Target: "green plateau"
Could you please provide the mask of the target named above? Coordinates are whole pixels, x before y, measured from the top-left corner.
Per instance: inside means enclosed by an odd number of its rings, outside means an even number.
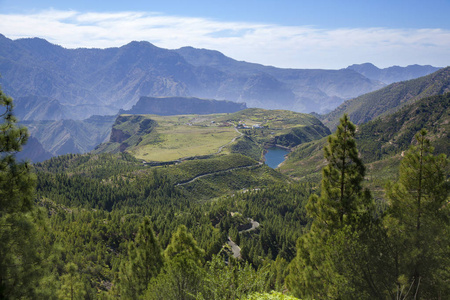
[[[198,115],[164,116],[150,115],[122,115],[118,116],[112,128],[109,142],[98,146],[93,153],[110,153],[127,152],[137,158],[150,162],[166,162],[196,158],[206,158],[210,156],[234,153],[240,153],[251,157],[256,160],[260,160],[264,149],[273,146],[278,146],[290,148],[302,143],[317,139],[330,134],[329,130],[317,119],[311,115],[280,110],[248,109],[236,113],[224,114]]]

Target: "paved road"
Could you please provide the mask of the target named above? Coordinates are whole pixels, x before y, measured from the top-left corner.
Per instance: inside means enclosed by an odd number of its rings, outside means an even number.
[[[244,135],[243,133],[239,132],[237,128],[235,127],[234,126],[235,131],[239,134],[241,135],[234,137],[231,141],[224,145],[220,147],[219,148],[217,152],[215,153],[218,154],[222,151],[224,147],[234,142],[235,142],[236,139]]]
[[[254,164],[245,166],[236,167],[224,170],[208,173],[199,175],[187,181],[181,182],[176,184],[176,186],[187,184],[188,184],[200,178],[207,176],[225,173],[228,172],[239,169],[257,167],[262,165],[263,164],[259,162],[258,164]]]
[[[233,255],[236,258],[241,258],[241,249],[236,243],[232,241],[230,237],[228,237],[228,239],[227,243],[231,248]]]
[[[259,222],[255,221],[254,220],[249,218],[249,220],[252,225],[252,227],[246,230],[239,231],[242,232],[248,232],[254,230],[260,226]]]
[[[236,258],[241,258],[241,248],[236,243],[232,241],[230,237],[228,235],[228,239],[227,243],[231,248],[233,255]],[[248,220],[249,220],[252,225],[253,226],[249,229],[240,231],[238,232],[248,232],[254,230],[260,226],[259,222],[254,221],[254,220],[249,218]]]

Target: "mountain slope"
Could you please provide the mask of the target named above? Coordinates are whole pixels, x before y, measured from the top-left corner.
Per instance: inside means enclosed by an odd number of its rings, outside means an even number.
[[[355,71],[343,69],[344,70],[284,69],[239,61],[229,58],[217,51],[188,47],[184,47],[174,51],[181,55],[190,63],[199,67],[213,68],[228,74],[246,74],[254,76],[261,76],[265,74],[266,78],[272,78],[281,84],[286,88],[292,91],[294,98],[289,105],[282,107],[273,107],[257,106],[267,108],[280,108],[303,112],[309,112],[313,111],[322,112],[334,108],[344,100],[366,92],[375,90],[385,86],[381,83],[367,78]],[[251,107],[253,102],[246,101]],[[266,82],[263,86],[267,86]]]
[[[346,112],[349,116],[351,121],[356,124],[362,124],[379,116],[393,113],[405,105],[412,103],[422,98],[435,95],[440,95],[450,91],[450,66],[429,75],[408,81],[395,83],[377,91],[346,101],[333,111],[321,118],[324,124],[334,131],[341,116]]]
[[[39,141],[45,150],[53,155],[61,155],[69,153],[84,153],[94,149],[94,147],[103,142],[109,137],[111,127],[114,122],[115,116],[94,116],[85,120],[59,120],[53,121],[49,120],[33,121],[22,121],[21,124],[27,126],[31,136]],[[32,153],[31,153],[26,156],[32,159]]]
[[[444,153],[450,156],[450,93],[424,98],[411,105],[406,106],[401,110],[395,113],[372,121],[361,125],[359,128],[358,140],[361,155],[366,162],[370,162],[381,159],[387,156],[407,150],[414,141],[414,136],[422,127],[428,131],[428,138],[430,138],[437,153]]]
[[[37,139],[32,136],[30,136],[27,142],[23,147],[22,151],[18,152],[16,155],[17,159],[22,160],[28,160],[34,163],[39,162],[41,162],[51,158],[52,154],[44,149],[42,145]]]
[[[384,116],[368,122],[359,126],[356,137],[358,150],[364,163],[368,165],[369,176],[375,172],[387,172],[382,169],[395,169],[400,160],[401,153],[409,148],[414,142],[414,135],[423,128],[429,132],[428,136],[431,140],[436,153],[444,153],[450,156],[450,92],[446,94],[423,98],[404,107],[400,110],[392,114]],[[320,171],[325,163],[323,156],[323,149],[328,139],[325,138],[300,145],[289,155],[287,160],[278,170],[293,177],[316,180],[320,179]],[[393,176],[393,174],[384,175],[389,176]]]

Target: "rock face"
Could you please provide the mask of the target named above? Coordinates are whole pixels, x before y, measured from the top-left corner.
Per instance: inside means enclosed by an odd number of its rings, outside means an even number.
[[[113,127],[111,131],[110,142],[113,143],[121,143],[129,138],[131,135],[121,130],[114,128]]]
[[[194,98],[182,97],[141,97],[137,103],[129,110],[123,110],[119,113],[128,114],[146,114],[169,115],[196,114],[230,113],[236,112],[247,108],[245,103],[238,103],[230,101],[224,101]]]

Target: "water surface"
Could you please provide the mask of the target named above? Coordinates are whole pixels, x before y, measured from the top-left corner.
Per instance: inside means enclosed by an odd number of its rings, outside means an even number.
[[[278,167],[278,165],[282,163],[285,159],[285,154],[286,156],[289,152],[288,150],[276,147],[275,147],[265,150],[267,151],[265,155],[265,164],[274,169]]]

